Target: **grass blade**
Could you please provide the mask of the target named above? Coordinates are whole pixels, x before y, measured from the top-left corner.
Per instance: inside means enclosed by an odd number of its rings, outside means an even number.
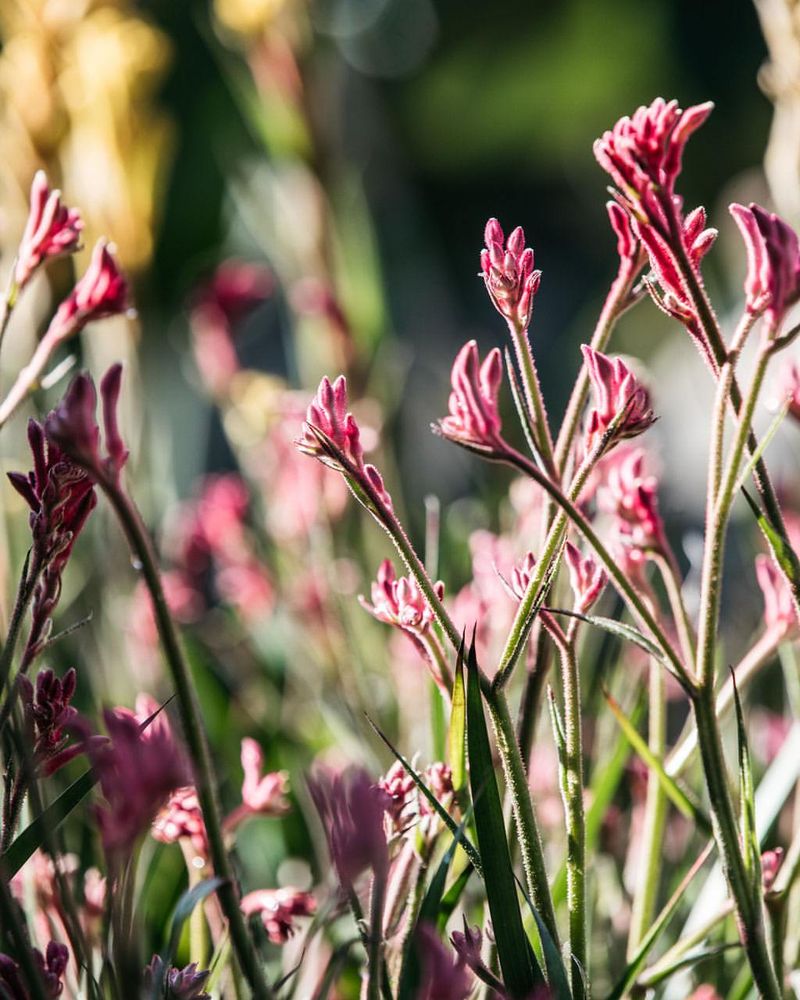
[[[757,833],[755,809],[755,795],[751,761],[742,707],[733,669],[729,671],[732,679],[737,726],[739,782],[743,855],[745,864],[754,891],[759,899],[762,878],[759,842]]]

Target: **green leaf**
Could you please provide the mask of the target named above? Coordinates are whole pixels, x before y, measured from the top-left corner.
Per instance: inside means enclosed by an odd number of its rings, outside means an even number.
[[[536,923],[543,954],[549,990],[549,996],[554,1000],[572,1000],[572,995],[566,970],[560,952],[544,922],[529,897],[522,883],[517,877],[517,884],[525,899],[529,909]]]
[[[418,773],[402,754],[397,750],[374,722],[366,715],[368,723],[374,731],[407,772],[440,818],[454,836],[458,835],[459,828],[453,819],[442,806]],[[461,846],[478,872],[482,873],[481,855],[468,838],[462,837]]]
[[[604,689],[603,694],[611,710],[628,740],[636,752],[656,777],[668,798],[684,816],[693,821],[699,830],[709,836],[713,834],[710,820],[701,808],[678,784],[675,780],[666,773],[663,763],[652,751],[637,729],[625,715],[620,705],[608,691]]]
[[[669,669],[670,665],[660,648],[633,626],[616,620],[594,615],[588,615],[571,610],[551,608],[547,607],[548,613],[576,618],[586,623],[599,628],[618,637],[631,642],[638,646]]]
[[[790,582],[795,587],[800,586],[800,562],[787,537],[778,531],[761,511],[758,505],[745,488],[741,490],[747,501],[776,561]]]
[[[751,761],[742,707],[734,672],[732,668],[730,671],[733,687],[737,727],[739,784],[743,855],[745,864],[754,892],[760,895],[762,878],[759,842],[756,825],[755,806],[755,794]]]
[[[458,652],[453,686],[450,721],[448,736],[448,755],[452,776],[453,787],[457,797],[466,784],[466,707],[463,662],[464,637]]]
[[[475,809],[475,821],[487,898],[503,980],[511,997],[527,998],[542,981],[541,969],[535,968],[529,943],[524,930],[514,874],[507,842],[502,807],[498,790],[484,713],[477,660],[473,642],[468,653],[466,702],[467,722],[467,739],[471,790]]]

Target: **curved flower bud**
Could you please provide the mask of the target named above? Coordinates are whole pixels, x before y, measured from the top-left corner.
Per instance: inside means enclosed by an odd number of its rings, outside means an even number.
[[[784,575],[777,568],[769,556],[760,553],[755,560],[756,577],[764,598],[764,620],[768,630],[773,630],[783,637],[798,633],[798,622],[790,589]]]
[[[640,106],[632,117],[625,116],[593,144],[594,154],[599,164],[612,178],[624,203],[639,220],[663,229],[666,219],[664,204],[672,202],[676,180],[681,171],[683,150],[691,134],[705,122],[713,107],[709,102],[682,110],[676,100],[667,101],[657,97],[650,106]]]
[[[61,304],[52,320],[45,336],[51,341],[58,343],[76,334],[89,322],[128,312],[128,286],[107,241],[101,239],[95,246],[88,269],[77,283],[68,297]]]
[[[313,915],[316,910],[316,901],[310,893],[289,887],[274,889],[264,889],[251,892],[243,897],[240,904],[242,912],[248,917],[255,914],[261,917],[270,941],[276,944],[285,944],[295,932],[295,918]]]
[[[634,229],[630,216],[616,201],[608,201],[606,205],[610,223],[617,238],[617,251],[621,263],[634,261],[639,254],[639,240],[638,235]]]
[[[589,452],[610,435],[603,446],[605,452],[621,440],[637,436],[647,430],[656,419],[650,405],[649,394],[624,362],[618,357],[613,359],[586,345],[582,345],[582,351],[594,394],[595,407],[589,414],[586,431],[586,447]]]
[[[471,340],[461,348],[453,364],[451,376],[452,390],[449,399],[449,415],[445,417],[434,427],[443,437],[470,448],[489,453],[504,451],[507,447],[501,436],[502,424],[499,412],[498,396],[503,374],[502,356],[498,348],[492,349],[481,365],[476,341]]]
[[[510,577],[508,585],[512,595],[518,600],[522,600],[526,593],[528,585],[533,577],[537,561],[532,552],[528,552],[511,570]]]
[[[778,327],[788,308],[800,296],[800,247],[796,232],[779,217],[752,203],[748,207],[735,203],[728,207],[741,232],[747,252],[747,272],[744,286],[747,309],[754,314],[766,310],[767,321],[772,331]]]
[[[38,969],[44,996],[49,1000],[56,1000],[63,992],[63,979],[69,960],[69,952],[66,946],[54,941],[49,941],[44,955],[36,948],[31,949],[34,963]],[[19,965],[7,955],[0,954],[0,994],[13,1000],[28,1000],[29,994],[24,978],[21,974]]]
[[[564,555],[568,570],[575,601],[575,609],[582,613],[587,613],[599,597],[607,583],[608,577],[603,567],[596,562],[592,555],[583,556],[578,548],[568,540],[565,546]]]
[[[532,248],[525,248],[525,236],[522,227],[515,228],[506,241],[503,231],[498,221],[492,217],[486,224],[484,237],[485,246],[480,255],[481,271],[488,293],[496,309],[509,322],[522,331],[529,326],[533,308],[533,300],[541,281],[541,272],[534,269],[534,254]]]
[[[371,587],[372,604],[360,594],[359,601],[363,608],[381,622],[397,627],[418,637],[425,635],[434,619],[433,612],[426,598],[412,576],[396,578],[392,561],[387,559],[380,564],[376,580]],[[440,581],[435,584],[436,592],[440,599],[444,597],[444,584]]]
[[[422,923],[417,930],[417,944],[422,970],[422,979],[418,994],[418,1000],[466,1000],[472,989],[472,977],[466,966],[465,957],[461,954],[454,954],[442,943],[433,924]]]
[[[761,855],[761,861],[762,881],[764,890],[768,892],[772,888],[781,868],[784,858],[784,850],[779,847],[777,848],[764,851]]]
[[[19,289],[23,288],[44,261],[72,253],[80,249],[80,236],[84,225],[78,210],[64,205],[61,200],[61,191],[50,189],[45,172],[40,169],[35,175],[31,186],[29,215],[18,251],[14,274],[14,279]]]
[[[413,820],[416,803],[416,785],[413,779],[400,761],[396,761],[387,773],[378,781],[378,785],[388,798],[388,802],[385,810],[395,830],[404,831]]]

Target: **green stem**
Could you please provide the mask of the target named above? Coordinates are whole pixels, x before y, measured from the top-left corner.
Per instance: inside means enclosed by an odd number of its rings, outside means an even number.
[[[27,557],[21,575],[5,641],[0,658],[0,692],[1,694],[9,678],[15,650],[26,612],[32,598],[37,581],[42,568],[42,562],[37,550]],[[8,717],[13,707],[12,702],[7,709],[4,705],[3,718],[0,724],[0,730]]]
[[[712,820],[723,869],[734,902],[741,941],[746,952],[755,983],[765,1000],[780,1000],[781,994],[771,962],[765,936],[761,899],[754,896],[739,844],[739,830],[727,782],[727,773],[712,695],[708,689],[699,689],[692,700],[702,764],[711,807]]]
[[[693,663],[696,655],[696,639],[691,621],[683,598],[679,571],[672,551],[664,552],[652,552],[652,558],[657,565],[663,581],[673,619],[677,630],[685,663]]]
[[[639,873],[633,903],[627,953],[629,960],[635,954],[652,922],[656,905],[661,873],[663,850],[663,837],[668,805],[668,800],[661,782],[651,770],[648,776],[646,801],[638,868]],[[648,747],[660,760],[663,756],[666,742],[666,715],[665,676],[660,664],[651,658],[649,676],[649,726]]]
[[[222,909],[228,921],[233,948],[255,999],[263,1000],[272,996],[241,912],[235,876],[225,847],[216,792],[218,783],[214,773],[195,689],[165,597],[152,544],[133,503],[119,487],[109,482],[101,482],[118,518],[133,553],[141,567],[145,583],[151,595],[157,627],[174,685],[185,738],[193,766],[196,785],[207,832],[211,859],[214,870],[224,881],[217,891]]]
[[[379,1000],[381,993],[382,961],[383,929],[383,904],[386,882],[384,874],[375,873],[373,877],[370,907],[370,928],[368,948],[368,976],[366,992],[366,1000]]]
[[[553,449],[553,443],[536,367],[531,349],[527,329],[509,321],[509,329],[519,366],[529,411],[536,433],[536,444],[549,474],[555,478],[556,470]]]

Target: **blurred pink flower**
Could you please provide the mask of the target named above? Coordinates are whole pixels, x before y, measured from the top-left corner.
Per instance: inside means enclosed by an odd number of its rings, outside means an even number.
[[[243,738],[241,745],[241,760],[244,776],[242,787],[242,804],[225,818],[224,827],[227,831],[232,830],[249,817],[258,815],[270,817],[282,816],[290,810],[290,804],[286,797],[288,790],[288,774],[283,771],[263,773],[264,761],[264,754],[259,744],[251,738]]]
[[[211,1000],[211,996],[204,988],[210,976],[210,971],[199,971],[196,962],[179,969],[175,967],[166,968],[160,955],[154,955],[151,961],[144,971],[144,980],[143,984],[149,995],[163,996],[168,1000]],[[159,991],[154,994],[154,988]]]
[[[613,515],[615,519],[615,532],[622,545],[646,553],[649,549],[666,553],[668,546],[658,503],[658,482],[655,476],[645,471],[646,452],[639,447],[623,448],[606,458],[599,469],[604,481],[597,491],[598,507],[600,511]]]
[[[416,807],[415,799],[416,785],[413,779],[405,768],[400,762],[396,761],[387,773],[378,782],[378,786],[387,794],[388,802],[385,810],[392,827],[392,832],[400,833],[405,831],[413,821]]]
[[[465,1000],[471,993],[473,978],[467,967],[466,960],[463,954],[454,954],[441,941],[433,925],[423,924],[417,929],[417,942],[422,970],[422,978],[417,996],[418,1000]]]
[[[501,436],[502,426],[499,410],[498,395],[503,373],[502,358],[499,349],[493,348],[481,365],[476,341],[472,340],[463,346],[454,362],[451,375],[452,389],[449,399],[449,415],[434,425],[434,429],[447,439],[481,451],[493,453],[508,450]]]
[[[240,904],[243,913],[248,917],[255,914],[261,917],[270,941],[276,944],[285,944],[296,931],[295,921],[297,917],[312,916],[316,910],[316,901],[311,893],[288,887],[274,889],[262,889],[251,892],[243,897]]]
[[[170,796],[167,802],[156,815],[153,821],[151,832],[154,839],[166,844],[178,843],[183,840],[189,843],[196,856],[206,860],[209,855],[209,850],[206,830],[195,786],[185,786],[174,791]]]
[[[761,859],[762,881],[765,891],[769,891],[773,886],[778,875],[784,858],[784,851],[781,847],[763,851],[761,855]]]
[[[18,251],[14,274],[14,279],[19,289],[23,288],[34,273],[44,261],[75,252],[79,249],[83,222],[78,209],[66,207],[61,200],[61,192],[50,188],[44,171],[40,170],[34,175],[30,195],[30,210]]]
[[[747,252],[747,271],[744,285],[747,309],[754,314],[765,310],[769,329],[776,330],[789,307],[800,295],[800,246],[796,232],[779,217],[752,203],[748,207],[735,203],[729,209],[741,232]]]
[[[533,300],[541,281],[541,272],[534,269],[534,254],[532,249],[525,247],[525,235],[522,227],[515,228],[506,240],[499,222],[493,218],[487,222],[484,235],[485,247],[480,253],[481,272],[489,295],[498,312],[510,323],[520,330],[527,329],[530,323],[533,307]]]
[[[397,578],[391,560],[385,558],[379,567],[376,580],[371,586],[372,604],[360,595],[359,601],[364,609],[381,622],[397,627],[416,637],[424,636],[434,620],[433,612],[426,598],[419,588],[414,578],[410,576]],[[444,584],[440,581],[433,586],[440,600],[444,597]]]
[[[383,823],[383,813],[391,806],[387,793],[373,782],[371,776],[362,768],[353,766],[339,772],[319,767],[309,779],[309,789],[322,823],[333,862],[342,886],[349,886],[364,870],[371,869],[378,878],[385,878],[388,871],[388,852]]]
[[[39,971],[45,998],[55,1000],[63,993],[63,979],[69,960],[69,952],[66,946],[54,941],[49,941],[44,955],[36,948],[32,948],[32,957]],[[30,995],[25,985],[25,978],[21,975],[19,966],[11,957],[0,953],[0,992],[11,1000],[29,1000]]]
[[[268,618],[275,604],[275,589],[263,566],[256,559],[250,558],[241,562],[231,562],[218,568],[215,576],[216,586],[220,597],[240,614],[246,623],[252,626]]]
[[[788,401],[788,412],[795,420],[800,421],[800,363],[796,360],[784,359],[776,380],[777,404],[781,406]]]
[[[579,549],[571,542],[567,540],[564,551],[564,556],[568,571],[575,602],[575,610],[582,613],[587,613],[597,600],[607,584],[608,578],[606,573],[602,566],[596,562],[591,554],[583,555]]]
[[[268,299],[274,290],[274,278],[270,269],[262,264],[235,259],[229,259],[220,264],[208,282],[200,286],[195,294],[195,307],[212,308],[220,313],[228,324],[232,324],[244,317],[262,302]]]
[[[783,573],[775,565],[771,558],[764,554],[759,554],[755,560],[756,577],[764,598],[764,621],[768,629],[784,637],[798,633],[798,622],[790,588]]]
[[[107,241],[99,240],[94,248],[89,266],[68,297],[60,305],[51,322],[45,336],[50,342],[59,343],[77,334],[87,323],[110,316],[126,313],[128,309],[128,286]]]
[[[199,620],[205,608],[205,601],[202,594],[195,586],[190,576],[181,570],[169,570],[162,574],[161,581],[168,607],[173,617],[181,624],[192,624]],[[143,581],[139,581],[134,591],[130,609],[126,620],[128,629],[135,643],[148,649],[156,648],[158,641],[158,634],[150,592]]]
[[[608,450],[621,440],[637,436],[649,428],[656,419],[650,406],[649,393],[620,358],[611,358],[584,344],[581,349],[592,386],[595,406],[589,413],[586,430],[586,451],[594,449],[614,427],[613,435],[605,444],[604,451]]]

